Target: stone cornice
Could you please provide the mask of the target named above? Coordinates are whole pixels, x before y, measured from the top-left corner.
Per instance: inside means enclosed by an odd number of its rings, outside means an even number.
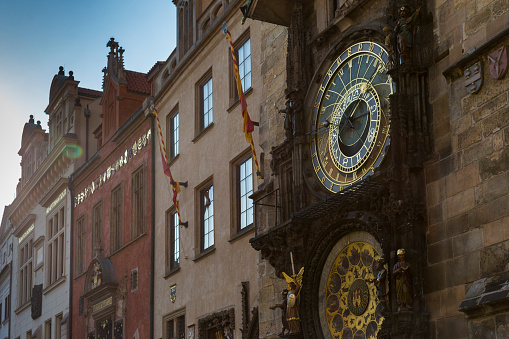
[[[68,145],[77,143],[76,136],[63,136],[31,178],[24,186],[14,200],[10,208],[9,218],[14,227],[16,234],[21,222],[51,189],[57,181],[61,178],[63,173],[73,161],[67,154],[68,150]]]

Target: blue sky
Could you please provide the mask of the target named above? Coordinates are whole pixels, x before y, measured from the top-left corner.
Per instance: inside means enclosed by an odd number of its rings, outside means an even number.
[[[48,105],[49,89],[53,77],[58,71],[58,66],[64,66],[66,74],[72,70],[76,81],[80,81],[79,86],[99,90],[102,85],[102,68],[106,66],[107,42],[113,36],[126,51],[124,54],[125,68],[146,73],[158,60],[165,61],[175,47],[176,35],[176,16],[175,7],[171,0],[151,0],[144,2],[132,0],[103,0],[75,1],[71,0],[25,1],[1,0],[0,5],[0,144],[1,173],[2,187],[0,191],[0,208],[11,203],[15,196],[15,188],[21,173],[19,151],[23,126],[31,114],[41,121],[43,128],[47,129],[48,116],[43,112]]]

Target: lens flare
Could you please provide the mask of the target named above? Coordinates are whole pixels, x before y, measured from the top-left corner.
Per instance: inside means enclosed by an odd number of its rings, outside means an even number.
[[[66,156],[71,159],[76,159],[80,158],[83,154],[83,150],[82,150],[81,146],[80,146],[76,144],[68,144],[67,146],[66,144],[65,152]]]

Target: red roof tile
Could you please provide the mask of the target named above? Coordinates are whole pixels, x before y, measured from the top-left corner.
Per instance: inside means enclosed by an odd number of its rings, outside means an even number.
[[[102,96],[102,91],[100,91],[84,88],[78,87],[78,95],[84,96],[92,98],[98,98]]]
[[[147,80],[147,74],[128,70],[125,70],[125,77],[127,82],[128,90],[135,92],[149,95],[151,92],[151,88],[150,84]]]

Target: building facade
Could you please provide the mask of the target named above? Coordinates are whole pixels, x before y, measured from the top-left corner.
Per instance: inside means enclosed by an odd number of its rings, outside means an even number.
[[[100,100],[101,120],[93,132],[97,146],[97,152],[73,174],[71,183],[73,215],[71,274],[73,278],[72,289],[72,338],[150,338],[152,266],[151,268],[153,227],[152,196],[154,188],[152,156],[153,146],[153,127],[151,118],[144,115],[141,105],[146,96],[150,95],[150,87],[145,74],[124,69],[123,48],[112,38],[108,43],[109,50],[107,67],[104,68],[103,94]]]
[[[447,338],[507,337],[508,302],[504,284],[507,279],[507,167],[506,162],[507,69],[508,7],[505,1],[431,1],[285,1],[260,1],[246,2],[245,14],[248,18],[288,26],[288,47],[286,97],[290,101],[288,133],[285,142],[276,142],[272,151],[272,176],[266,175],[264,184],[253,196],[257,207],[255,220],[257,235],[250,242],[261,254],[260,266],[271,267],[270,278],[284,289],[283,272],[293,277],[300,305],[287,308],[299,321],[294,337],[315,338]],[[259,297],[260,328],[266,328],[259,337],[274,338],[281,328],[280,314],[269,309],[282,301],[277,287],[261,285]],[[296,274],[303,267],[303,277]]]
[[[36,125],[32,116],[24,127],[20,150],[22,174],[17,189],[17,195],[5,215],[12,224],[13,232],[11,300],[9,306],[12,310],[10,317],[11,324],[10,338],[50,337],[55,338],[68,338],[68,332],[70,267],[69,266],[69,239],[71,219],[71,197],[68,190],[68,179],[76,166],[85,162],[82,150],[86,148],[87,137],[81,132],[85,130],[85,105],[93,107],[101,92],[78,87],[79,82],[74,80],[72,71],[66,76],[62,66],[54,77],[50,89],[50,100],[46,112],[49,117],[49,134],[43,130],[39,120]]]
[[[264,103],[272,110],[275,102],[281,98],[285,75],[284,62],[286,35],[274,25],[251,21],[242,26],[240,6],[242,1],[200,1],[173,1],[177,7],[177,46],[166,62],[160,64],[157,71],[151,80],[154,91],[153,102],[158,112],[174,180],[181,182],[181,191],[178,195],[181,225],[172,198],[170,179],[163,173],[160,160],[156,164],[156,177],[155,214],[156,221],[155,264],[155,295],[154,338],[258,338],[258,295],[259,287],[257,267],[258,256],[248,243],[254,234],[253,214],[254,210],[250,196],[263,181],[257,177],[253,155],[242,131],[242,113],[234,80],[233,65],[229,43],[221,31],[224,21],[231,33],[239,67],[239,73],[251,119],[261,124],[252,132],[262,175],[268,175],[269,163],[264,160],[270,149],[260,144],[262,131],[268,130],[270,124],[282,124],[283,118],[260,121]],[[270,94],[280,90],[278,98]],[[264,78],[262,74],[270,71],[271,75]],[[270,56],[271,63],[263,62]],[[270,96],[270,105],[264,102]]]
[[[0,338],[10,338],[11,324],[11,287],[12,275],[13,239],[13,232],[12,225],[7,217],[9,206],[6,206],[3,213],[2,222],[0,226],[0,301],[2,305],[0,309],[1,314],[0,319]]]

